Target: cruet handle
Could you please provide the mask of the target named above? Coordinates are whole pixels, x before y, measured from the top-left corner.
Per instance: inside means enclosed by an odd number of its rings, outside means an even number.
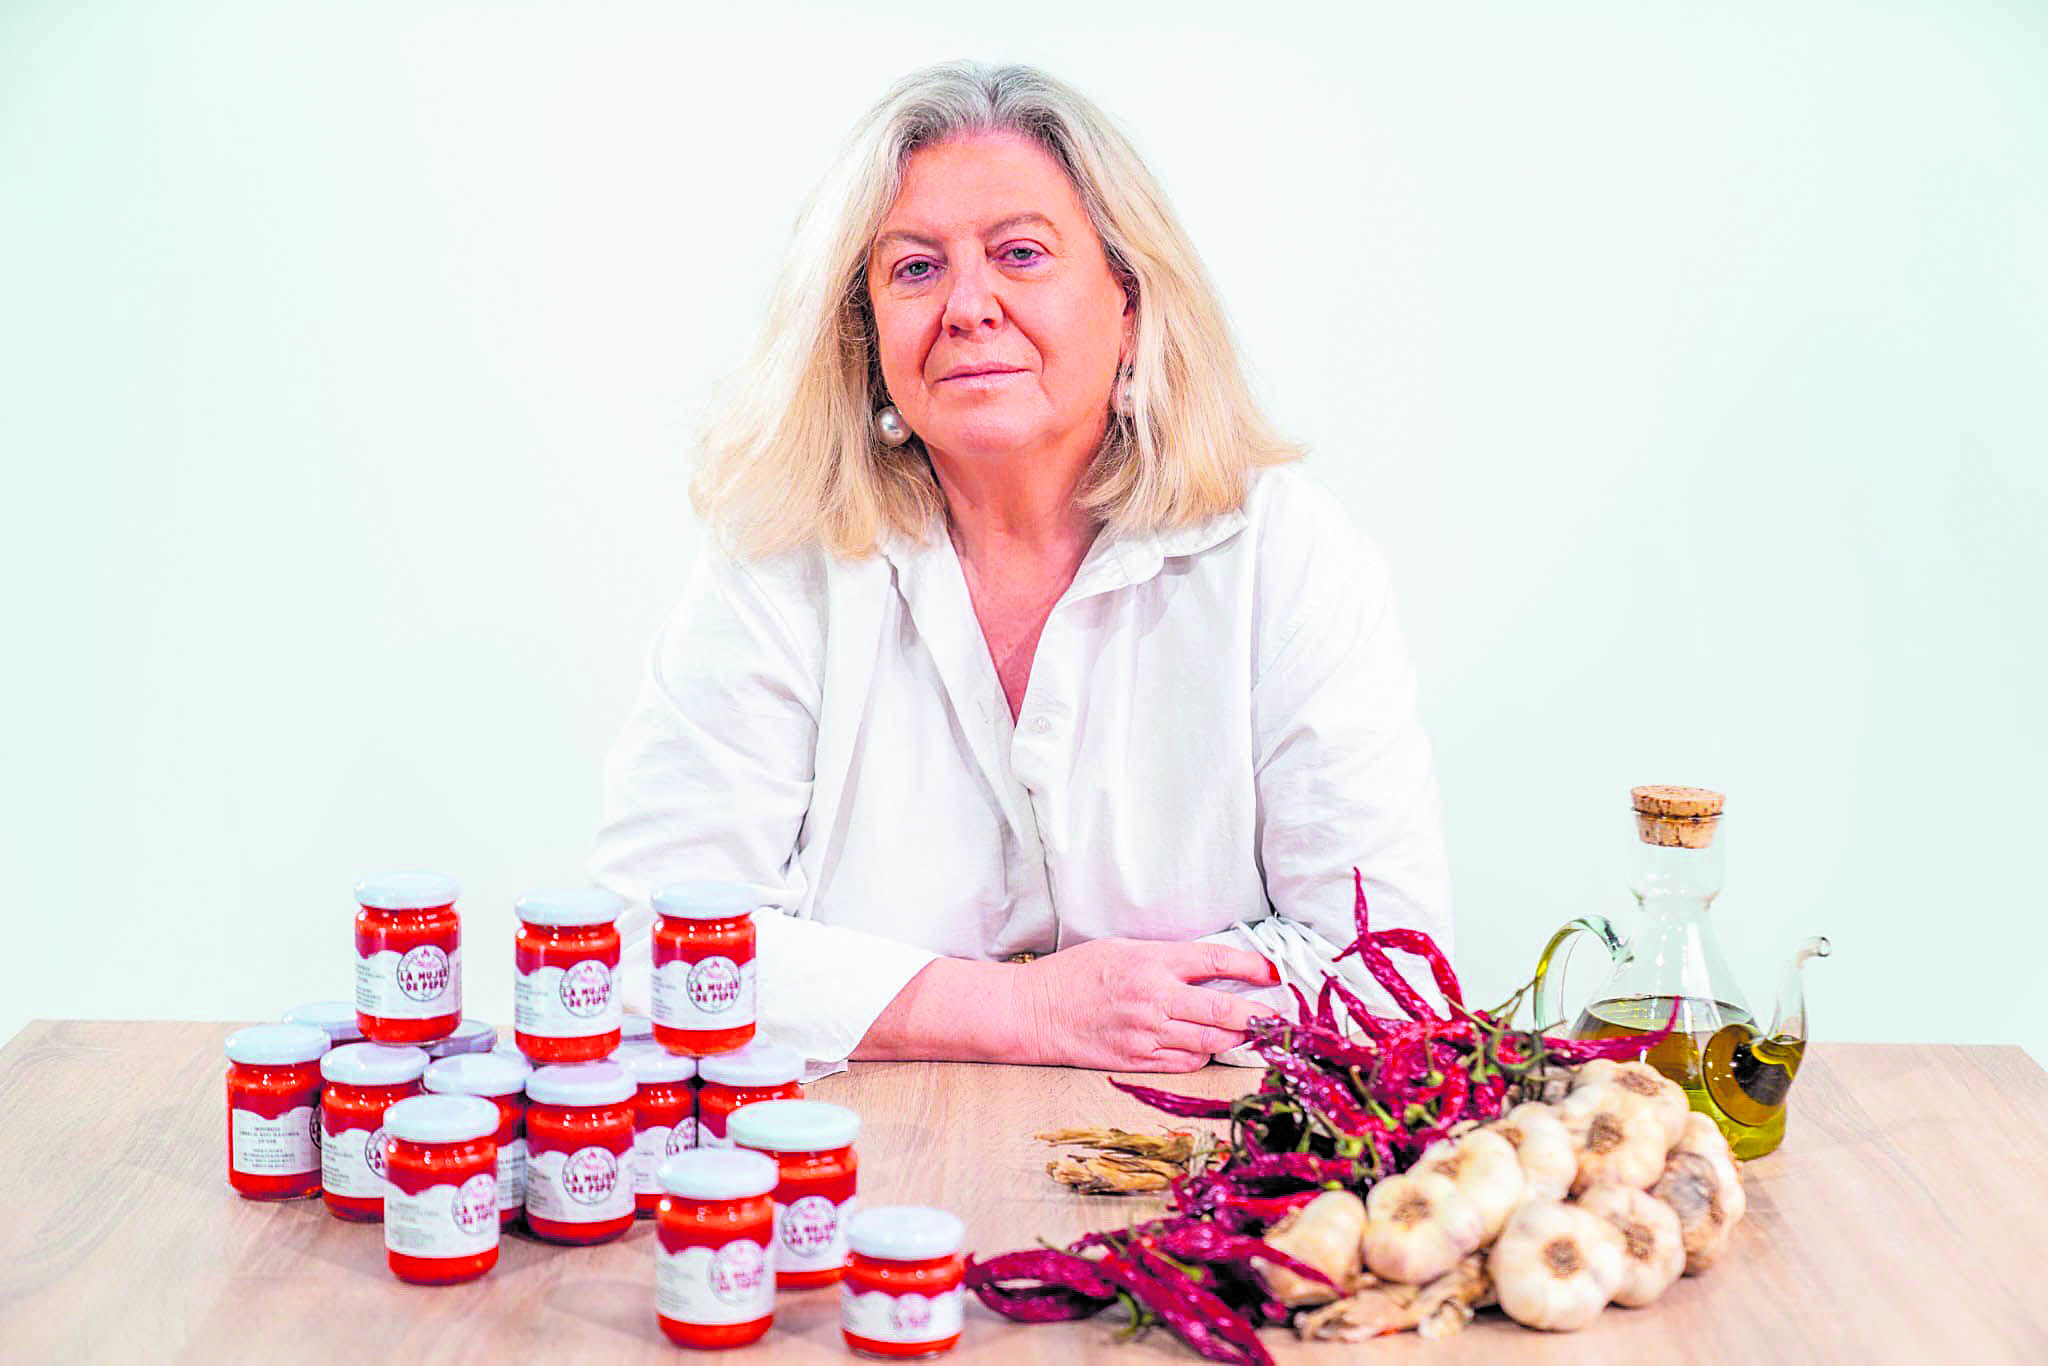
[[[1626,950],[1608,918],[1596,915],[1578,918],[1566,923],[1547,943],[1539,960],[1533,984],[1535,1028],[1547,1032],[1570,1022],[1562,1019],[1560,993],[1566,959],[1557,960],[1554,974],[1551,968],[1560,948],[1580,932],[1588,932],[1598,936],[1607,949],[1612,960],[1619,961]]]

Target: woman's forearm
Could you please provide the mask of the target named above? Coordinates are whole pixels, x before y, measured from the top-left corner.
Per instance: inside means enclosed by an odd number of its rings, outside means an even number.
[[[1025,1063],[1036,1061],[1027,1045],[1031,1035],[1019,992],[1023,970],[1020,965],[938,957],[918,972],[876,1019],[851,1057],[862,1060],[906,1059]]]

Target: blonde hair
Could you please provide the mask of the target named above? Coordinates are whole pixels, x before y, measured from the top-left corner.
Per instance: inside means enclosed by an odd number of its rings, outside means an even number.
[[[865,557],[892,531],[921,542],[942,522],[946,507],[921,440],[890,449],[875,434],[873,416],[886,401],[865,281],[871,247],[914,151],[964,135],[1003,131],[1025,135],[1041,146],[1070,177],[1117,278],[1135,302],[1131,417],[1114,416],[1078,493],[1079,502],[1115,532],[1149,533],[1191,525],[1243,506],[1251,470],[1302,454],[1272,430],[1252,398],[1222,311],[1202,265],[1154,179],[1126,138],[1087,99],[1035,68],[953,62],[903,78],[862,120],[801,213],[759,344],[706,426],[690,498],[700,517],[728,547],[751,559],[817,542],[841,557]]]

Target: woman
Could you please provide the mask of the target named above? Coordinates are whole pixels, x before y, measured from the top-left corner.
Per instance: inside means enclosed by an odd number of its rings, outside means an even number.
[[[801,1049],[819,1075],[850,1057],[997,1060],[1137,1070],[1192,1070],[1241,1042],[1246,1020],[1288,1003],[1281,977],[1312,988],[1350,930],[1356,866],[1380,924],[1416,925],[1450,947],[1450,910],[1433,771],[1385,571],[1256,411],[1203,269],[1146,168],[1098,109],[1039,71],[949,64],[908,77],[871,112],[802,217],[761,345],[709,433],[693,502],[717,537],[655,645],[641,696],[612,755],[593,875],[631,900],[627,996],[644,998],[650,892],[677,880],[745,881],[760,900],[761,1030]],[[1346,977],[1369,1001],[1387,998],[1359,971]]]

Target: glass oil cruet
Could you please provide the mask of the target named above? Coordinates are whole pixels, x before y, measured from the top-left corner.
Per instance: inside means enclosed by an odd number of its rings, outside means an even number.
[[[1829,954],[1828,940],[1815,936],[1801,945],[1785,975],[1771,1027],[1761,1032],[1722,953],[1707,912],[1723,881],[1722,794],[1702,788],[1651,786],[1631,790],[1636,837],[1629,884],[1642,913],[1625,941],[1605,917],[1587,916],[1566,924],[1545,946],[1533,985],[1538,1026],[1553,1030],[1562,1020],[1558,994],[1562,974],[1559,950],[1581,931],[1596,935],[1611,953],[1612,974],[1570,1028],[1572,1038],[1610,1038],[1655,1033],[1678,1008],[1673,1034],[1650,1050],[1644,1059],[1684,1088],[1691,1106],[1714,1119],[1739,1159],[1756,1158],[1775,1149],[1783,1137],[1787,1094],[1803,1058],[1807,1031],[1800,972],[1808,958]]]

